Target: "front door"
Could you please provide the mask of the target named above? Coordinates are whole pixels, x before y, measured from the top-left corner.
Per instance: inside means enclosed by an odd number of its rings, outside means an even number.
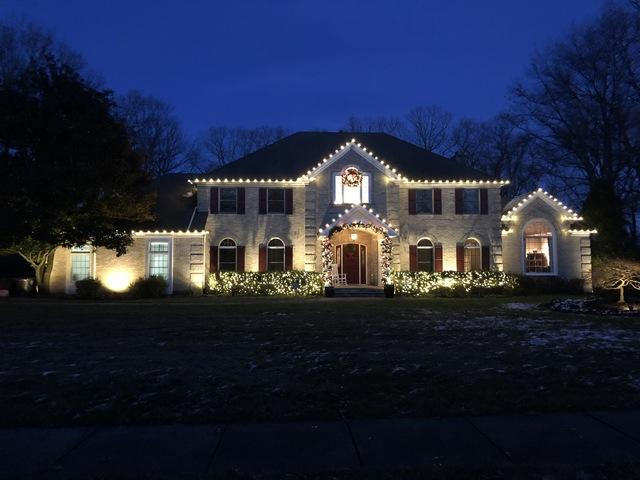
[[[346,274],[347,282],[349,284],[362,284],[366,283],[366,248],[364,245],[354,244],[345,244],[341,246],[342,254],[342,260],[341,264],[342,268],[342,273]]]

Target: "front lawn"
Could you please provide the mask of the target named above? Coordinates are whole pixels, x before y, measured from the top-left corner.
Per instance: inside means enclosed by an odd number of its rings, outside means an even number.
[[[640,320],[560,314],[534,308],[553,297],[442,299],[437,298],[353,299],[306,298],[302,299],[206,297],[139,301],[86,302],[75,300],[10,299],[0,303],[0,344],[3,360],[0,370],[0,425],[100,424],[246,421],[271,419],[414,416],[425,416],[640,407]]]

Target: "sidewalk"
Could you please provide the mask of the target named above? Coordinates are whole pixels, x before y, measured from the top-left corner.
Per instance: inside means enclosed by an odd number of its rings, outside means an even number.
[[[409,468],[433,465],[451,465],[468,467],[530,465],[555,467],[562,466],[584,466],[640,460],[640,411],[540,414],[539,415],[458,417],[437,419],[370,419],[349,421],[291,422],[209,425],[133,426],[88,428],[0,428],[0,478],[13,476],[65,478],[83,475],[138,475],[159,473],[167,475],[199,475],[211,472],[309,472],[385,468]]]

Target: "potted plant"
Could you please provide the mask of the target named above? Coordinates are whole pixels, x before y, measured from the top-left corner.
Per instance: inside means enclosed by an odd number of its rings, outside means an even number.
[[[325,297],[334,297],[335,295],[335,288],[331,285],[325,285],[324,289],[324,293]]]
[[[393,284],[385,283],[384,288],[384,293],[385,297],[389,298],[393,298],[394,296],[395,289]]]

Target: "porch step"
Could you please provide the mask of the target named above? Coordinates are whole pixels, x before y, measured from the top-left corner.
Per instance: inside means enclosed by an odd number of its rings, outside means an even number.
[[[335,297],[384,297],[384,291],[382,288],[370,287],[335,287]]]

